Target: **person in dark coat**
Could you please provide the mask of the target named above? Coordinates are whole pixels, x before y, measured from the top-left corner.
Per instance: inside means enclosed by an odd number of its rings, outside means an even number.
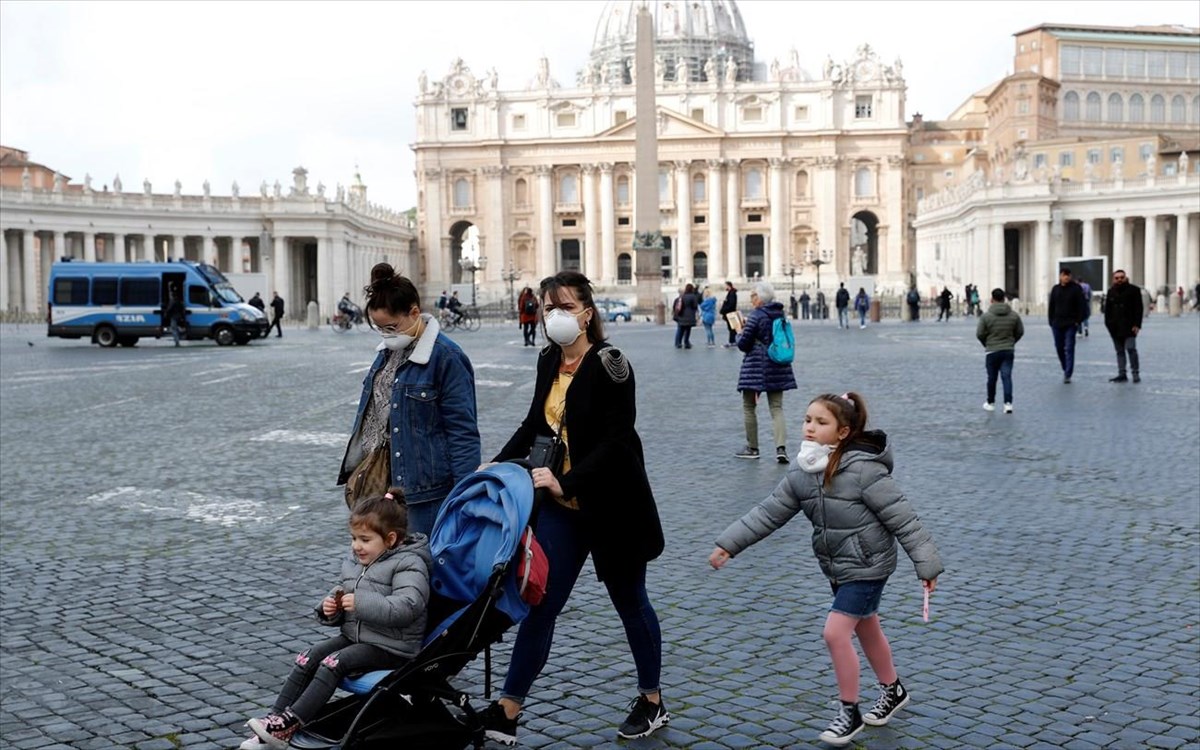
[[[806,320],[810,319],[810,311],[811,297],[805,289],[802,293],[799,299],[801,310],[801,315],[802,319]]]
[[[1060,269],[1060,281],[1050,292],[1048,307],[1048,318],[1054,338],[1055,349],[1063,371],[1063,384],[1070,384],[1073,373],[1076,329],[1083,320],[1085,303],[1082,288],[1073,281],[1071,269],[1064,267]]]
[[[1113,273],[1113,284],[1104,300],[1104,321],[1116,350],[1118,369],[1118,375],[1109,381],[1120,383],[1127,382],[1127,357],[1133,382],[1140,382],[1139,356],[1136,346],[1137,336],[1142,326],[1144,310],[1141,289],[1128,281],[1128,275],[1124,270],[1118,269]]]
[[[838,324],[840,329],[849,329],[848,309],[850,301],[850,294],[845,288],[843,283],[841,283],[835,295],[835,304],[838,316]]]
[[[697,293],[693,284],[688,283],[679,298],[678,310],[674,314],[673,318],[677,325],[675,340],[675,348],[682,348],[691,349],[690,336],[692,328],[696,325],[700,301],[700,297]]]
[[[938,322],[949,321],[951,317],[952,303],[952,294],[947,287],[944,286],[942,291],[938,296],[939,311]]]
[[[186,326],[186,316],[187,312],[176,287],[172,287],[170,291],[170,299],[162,317],[169,327],[176,347],[180,347],[180,338],[183,330]]]
[[[516,744],[517,718],[533,684],[547,662],[557,620],[589,555],[621,620],[637,668],[639,693],[617,735],[623,738],[645,737],[670,721],[660,694],[661,638],[659,622],[646,591],[647,564],[663,553],[664,541],[662,527],[646,471],[641,440],[635,428],[636,396],[634,373],[626,356],[606,341],[589,280],[577,271],[562,271],[540,283],[544,332],[551,343],[540,352],[533,398],[523,421],[493,461],[528,457],[535,437],[559,434],[567,448],[567,457],[559,474],[541,466],[532,471],[534,487],[549,494],[539,507],[535,532],[550,565],[545,599],[533,608],[518,629],[501,698],[486,708],[482,716],[487,738],[508,745]]]
[[[772,419],[777,461],[785,464],[789,462],[786,446],[786,424],[783,408],[783,391],[797,389],[792,365],[774,362],[767,355],[767,349],[771,341],[774,321],[784,317],[783,304],[775,300],[774,288],[767,282],[757,282],[751,293],[751,302],[754,307],[737,339],[737,346],[745,355],[740,369],[737,389],[742,393],[744,420],[747,444],[735,457],[747,459],[759,459],[757,414],[756,407],[760,394],[766,393]]]
[[[524,338],[524,346],[536,346],[536,330],[540,305],[532,288],[527,286],[522,291],[518,300],[519,322]]]
[[[284,314],[285,304],[283,299],[277,292],[273,292],[273,298],[270,304],[273,312],[273,319],[264,337],[274,328],[277,332],[277,337],[282,337],[281,321]]]
[[[732,282],[726,280],[725,285],[726,294],[718,312],[725,321],[728,329],[728,342],[722,346],[726,348],[731,348],[735,345],[737,332],[733,325],[728,319],[727,314],[737,310],[737,291]]]
[[[265,312],[265,303],[261,297],[260,293],[256,292],[247,303],[261,312]]]
[[[908,306],[910,315],[910,322],[915,322],[919,321],[920,307],[920,294],[914,286],[906,293],[906,302]]]

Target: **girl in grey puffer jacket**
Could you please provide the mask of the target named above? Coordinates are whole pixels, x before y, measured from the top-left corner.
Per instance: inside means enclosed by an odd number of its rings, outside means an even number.
[[[882,726],[910,699],[896,673],[889,644],[876,613],[884,585],[897,566],[897,540],[913,562],[926,592],[931,593],[943,568],[935,545],[916,513],[891,478],[892,457],[885,433],[865,430],[868,415],[861,395],[849,393],[820,395],[810,403],[805,419],[804,441],[799,454],[773,493],[720,534],[709,563],[718,570],[733,556],[776,531],[801,510],[813,525],[812,549],[824,574],[829,578],[835,596],[823,633],[832,660],[842,703],[841,711],[818,739],[834,746],[848,745],[865,724]],[[858,713],[859,663],[851,638],[856,634],[883,690],[870,712]]]
[[[402,489],[392,487],[385,495],[364,498],[356,504],[350,518],[351,552],[342,563],[340,583],[326,596],[316,610],[317,619],[323,624],[340,627],[340,634],[319,643],[298,655],[292,670],[269,716],[247,722],[255,736],[243,743],[242,748],[287,748],[292,735],[307,721],[311,720],[334,692],[341,679],[349,674],[401,667],[419,652],[425,633],[431,562],[428,540],[423,534],[407,534],[407,510]]]

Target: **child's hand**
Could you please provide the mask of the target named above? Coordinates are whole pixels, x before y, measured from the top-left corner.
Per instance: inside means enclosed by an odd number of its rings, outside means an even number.
[[[715,569],[719,569],[731,559],[730,554],[725,550],[719,547],[715,547],[709,558],[709,564]]]
[[[335,615],[338,610],[338,604],[336,599],[332,596],[327,596],[322,602],[322,613],[327,617],[331,617]]]
[[[345,593],[341,599],[341,608],[348,612],[353,612],[355,609],[354,602],[355,604],[355,595],[352,593]]]
[[[936,589],[937,582],[936,578],[928,580],[923,580],[922,582],[923,588],[927,591],[931,593]]]

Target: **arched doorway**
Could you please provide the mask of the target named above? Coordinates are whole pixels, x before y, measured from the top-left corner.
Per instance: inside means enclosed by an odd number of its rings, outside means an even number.
[[[617,259],[617,283],[622,285],[625,284],[631,284],[633,280],[632,269],[632,258],[630,254],[626,253],[620,253]]]
[[[878,273],[878,219],[871,211],[861,211],[854,214],[851,220],[849,270],[851,276],[874,274]]]
[[[455,284],[463,282],[463,270],[460,262],[463,256],[463,242],[468,228],[474,225],[470,221],[462,220],[452,225],[450,229],[450,281]]]
[[[703,252],[696,252],[693,257],[693,276],[695,281],[699,284],[707,283],[708,275],[708,262],[707,253]]]

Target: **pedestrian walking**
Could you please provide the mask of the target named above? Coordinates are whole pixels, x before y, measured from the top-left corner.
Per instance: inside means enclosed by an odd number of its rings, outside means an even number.
[[[878,609],[884,587],[897,565],[896,541],[905,549],[927,594],[933,593],[943,569],[937,549],[914,509],[894,482],[892,449],[883,431],[867,431],[867,409],[861,396],[853,392],[840,395],[824,394],[810,401],[805,419],[804,439],[799,454],[773,492],[719,535],[708,562],[718,570],[733,557],[770,535],[802,511],[813,525],[812,550],[835,595],[822,632],[833,666],[842,707],[818,739],[833,746],[847,746],[865,725],[884,726],[911,698],[897,675],[889,642],[882,629]],[[861,715],[859,707],[859,660],[851,636],[856,636],[882,688],[873,708]]]
[[[916,288],[912,286],[906,295],[906,302],[908,306],[910,317],[910,322],[919,322],[919,315],[920,295]]]
[[[942,291],[938,296],[939,315],[936,321],[943,322],[943,318],[947,322],[950,320],[952,312],[951,308],[953,296],[947,287],[944,286]]]
[[[964,288],[964,294],[962,298],[963,303],[965,306],[965,315],[969,316],[974,314],[972,299],[973,284],[967,284]]]
[[[801,310],[801,316],[803,320],[810,320],[810,308],[811,298],[806,289],[804,290],[799,299]]]
[[[338,635],[315,644],[295,657],[293,668],[268,715],[246,722],[255,735],[240,745],[241,750],[260,748],[285,750],[296,732],[315,716],[334,693],[342,677],[367,671],[398,668],[409,662],[421,649],[426,625],[431,563],[428,540],[424,534],[409,534],[404,492],[395,486],[383,494],[361,499],[350,514],[351,554],[342,556],[339,580],[314,611],[320,624],[340,628]]]
[[[860,329],[866,329],[866,319],[870,304],[869,298],[864,287],[860,287],[854,299],[853,306],[859,317],[860,323]]]
[[[187,310],[180,296],[178,287],[172,286],[169,291],[169,302],[163,314],[164,319],[168,325],[174,342],[174,347],[179,347],[181,335],[186,326],[186,318]]]
[[[715,322],[716,312],[716,300],[710,288],[706,287],[703,292],[703,297],[700,304],[700,319],[705,331],[706,341],[707,348],[716,348],[715,339],[713,327]]]
[[[1001,288],[992,289],[990,308],[979,319],[976,330],[976,336],[985,349],[985,367],[987,375],[985,411],[994,411],[997,377],[1001,380],[1003,388],[1003,411],[1007,414],[1013,413],[1013,396],[1012,371],[1015,355],[1015,345],[1024,335],[1023,321],[1005,300],[1005,293]]]
[[[265,313],[265,303],[259,292],[255,292],[254,294],[246,303],[264,313]]]
[[[839,288],[835,295],[835,306],[837,310],[839,329],[849,329],[848,309],[850,302],[850,296],[848,290],[845,289],[844,283],[840,283]]]
[[[970,291],[970,306],[974,311],[975,316],[981,316],[982,314],[980,293],[979,295],[978,286],[972,285]]]
[[[692,328],[696,325],[700,299],[693,284],[688,283],[679,297],[675,306],[673,318],[677,326],[675,338],[675,348],[691,349],[690,336]]]
[[[1064,384],[1070,384],[1073,372],[1076,331],[1082,320],[1084,307],[1083,292],[1079,285],[1073,281],[1071,269],[1064,267],[1060,269],[1059,283],[1052,288],[1049,298],[1048,309],[1049,324],[1052,329],[1056,353],[1062,367]]]
[[[282,337],[282,331],[281,322],[284,315],[285,305],[283,298],[277,292],[273,292],[273,298],[270,304],[272,309],[272,321],[264,336],[268,335],[272,329],[277,331],[277,337]]]
[[[1140,382],[1140,369],[1139,356],[1136,344],[1138,334],[1141,330],[1144,314],[1142,289],[1129,282],[1127,273],[1119,268],[1113,275],[1113,284],[1105,298],[1103,311],[1105,326],[1109,333],[1116,351],[1118,374],[1110,382],[1123,383],[1128,381],[1127,364],[1134,383]]]
[[[435,316],[421,312],[419,295],[412,281],[394,271],[388,263],[379,263],[372,269],[370,285],[365,288],[367,318],[383,339],[376,348],[376,357],[364,379],[353,426],[340,466],[337,485],[347,485],[347,503],[352,505],[361,487],[389,484],[402,476],[407,496],[409,529],[428,535],[444,499],[457,482],[478,469],[481,455],[473,367],[461,348],[441,331]]]
[[[747,318],[737,341],[738,349],[745,353],[740,369],[737,387],[742,396],[746,445],[735,457],[746,459],[760,458],[756,406],[761,394],[766,393],[768,406],[772,418],[774,443],[776,447],[776,458],[779,463],[788,463],[786,444],[786,423],[783,408],[783,391],[797,389],[792,364],[774,362],[766,353],[772,339],[774,321],[784,319],[784,325],[790,325],[784,316],[783,305],[777,301],[771,284],[762,281],[755,283],[750,299],[754,309]]]
[[[736,289],[732,282],[726,280],[725,285],[725,296],[718,311],[728,327],[728,340],[724,347],[731,348],[735,346],[737,331],[733,323],[729,318],[729,314],[737,311],[738,298]]]
[[[523,333],[524,346],[536,346],[536,333],[540,304],[535,293],[531,287],[526,286],[522,291],[518,299],[519,323]]]
[[[606,341],[589,280],[577,271],[563,271],[542,281],[539,293],[543,303],[545,334],[551,343],[539,356],[533,397],[524,420],[493,461],[528,457],[536,436],[559,436],[566,445],[566,458],[559,474],[544,466],[533,469],[533,484],[553,498],[540,504],[535,532],[546,554],[550,572],[545,597],[519,626],[500,699],[484,709],[483,718],[487,738],[508,745],[515,745],[518,719],[533,683],[543,669],[550,653],[556,622],[590,554],[622,623],[637,670],[638,695],[617,734],[622,738],[646,737],[671,720],[660,695],[661,627],[646,590],[647,563],[661,555],[664,544],[661,524],[645,468],[642,444],[635,428],[636,394],[634,373],[624,354]]]
[[[1084,305],[1083,310],[1083,316],[1080,325],[1077,329],[1077,336],[1089,337],[1089,321],[1092,310],[1092,301],[1093,293],[1090,285],[1086,280],[1082,279],[1078,282],[1083,294]]]

